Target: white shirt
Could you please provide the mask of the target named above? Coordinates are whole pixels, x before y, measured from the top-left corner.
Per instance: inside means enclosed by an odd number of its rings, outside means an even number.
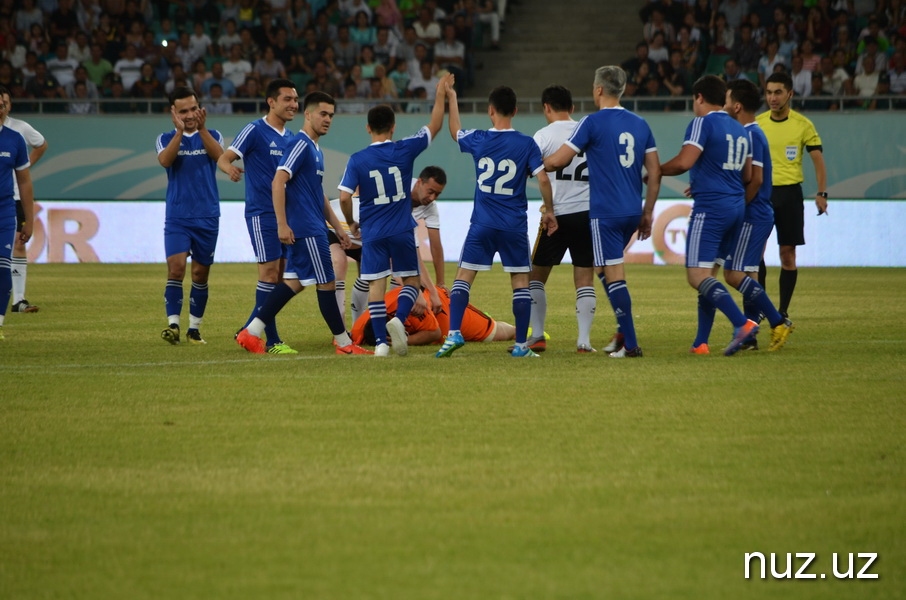
[[[224,78],[229,79],[237,88],[245,84],[245,80],[247,75],[252,72],[252,65],[246,60],[240,59],[238,62],[226,61],[222,63]]]
[[[43,135],[27,122],[7,116],[2,125],[22,134],[30,153],[33,148],[43,146],[46,140]],[[13,180],[14,186],[14,198],[16,201],[20,200],[19,190],[17,180],[14,176]]]
[[[812,91],[811,81],[812,79],[812,72],[808,70],[803,69],[797,74],[790,73],[793,83],[793,89],[796,96],[803,97],[807,97],[811,95]]]
[[[575,175],[577,169],[586,163],[584,156],[576,155],[569,164],[561,170],[551,174],[550,178],[553,194],[553,204],[555,216],[589,211],[589,185],[586,172],[585,180],[575,181]],[[539,147],[544,158],[554,154],[571,136],[578,124],[575,120],[566,120],[554,121],[534,134],[534,139]]]

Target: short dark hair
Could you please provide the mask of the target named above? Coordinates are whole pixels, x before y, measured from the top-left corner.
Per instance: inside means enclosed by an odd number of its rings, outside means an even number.
[[[439,185],[446,185],[447,181],[446,171],[438,166],[427,166],[419,173],[418,180],[427,181],[430,179],[434,179]]]
[[[265,97],[276,99],[280,96],[280,89],[285,88],[289,88],[295,90],[296,88],[295,84],[290,80],[281,78],[275,78],[268,83],[265,92]]]
[[[762,100],[759,88],[752,82],[747,79],[738,79],[727,83],[727,88],[730,92],[730,95],[733,100],[742,104],[744,110],[750,113],[754,113],[760,108]]]
[[[693,97],[701,95],[706,103],[718,106],[724,106],[726,95],[726,84],[723,79],[715,75],[705,75],[698,79],[693,85],[692,91]]]
[[[320,104],[321,103],[325,103],[333,106],[337,105],[335,99],[328,93],[322,91],[310,92],[305,96],[302,105],[303,112],[311,106]]]
[[[492,90],[489,96],[489,104],[494,107],[497,112],[506,117],[512,116],[516,113],[517,98],[513,89],[506,86],[498,86]]]
[[[779,83],[784,86],[785,90],[789,91],[793,89],[793,85],[791,76],[785,72],[774,72],[766,79],[765,84],[770,83]]]
[[[0,86],[0,96],[4,95],[10,96],[12,99],[12,95],[8,88],[4,86]]]
[[[372,134],[383,134],[389,132],[395,124],[395,115],[392,108],[387,105],[383,104],[374,107],[369,110],[367,116],[367,122]]]
[[[573,105],[572,96],[570,90],[564,86],[556,85],[552,85],[545,88],[542,92],[541,98],[542,104],[549,104],[553,110],[560,112],[572,110]]]
[[[169,96],[169,101],[171,106],[173,106],[177,100],[192,97],[193,97],[197,102],[198,98],[195,92],[190,88],[186,86],[179,86],[174,88],[171,92]]]

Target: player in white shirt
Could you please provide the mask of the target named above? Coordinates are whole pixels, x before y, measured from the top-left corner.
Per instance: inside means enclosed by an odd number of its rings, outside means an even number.
[[[533,334],[528,341],[529,347],[537,353],[546,349],[544,333],[547,304],[545,285],[553,267],[560,264],[568,249],[572,260],[576,295],[576,312],[578,324],[577,353],[595,353],[590,341],[590,331],[596,307],[596,296],[594,286],[594,260],[589,217],[589,181],[584,153],[578,153],[567,166],[552,173],[553,205],[559,228],[552,236],[540,228],[533,250],[529,289],[532,297],[531,326]],[[549,86],[542,91],[543,112],[549,124],[535,133],[534,138],[545,158],[553,154],[570,138],[578,123],[572,119],[573,105],[571,92],[563,86]]]
[[[25,298],[25,294],[27,274],[27,253],[25,243],[16,235],[12,257],[12,312],[34,313],[38,311],[40,307],[30,304]],[[11,109],[11,99],[8,93],[1,93],[0,98],[5,109],[2,114],[2,125],[20,133],[24,138],[29,151],[29,161],[32,169],[41,158],[47,150],[48,144],[43,135],[26,122],[9,116]],[[17,210],[17,222],[20,229],[24,220],[24,214],[20,200],[18,185],[14,177],[14,194]]]

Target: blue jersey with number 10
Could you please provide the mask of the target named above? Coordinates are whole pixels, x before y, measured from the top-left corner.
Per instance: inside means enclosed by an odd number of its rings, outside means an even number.
[[[457,136],[460,150],[473,156],[476,167],[477,179],[471,223],[498,230],[527,231],[527,215],[526,178],[543,170],[543,161],[540,149],[533,138],[514,130],[498,130],[492,129],[459,131]]]
[[[431,134],[426,126],[414,135],[395,142],[390,141],[375,143],[351,156],[339,186],[340,190],[353,194],[359,188],[359,219],[363,243],[388,237],[407,231],[413,231],[417,224],[412,216],[410,189],[414,161],[431,143]]]
[[[642,118],[620,107],[603,109],[582,119],[566,144],[578,153],[584,150],[589,170],[590,204],[590,218],[600,218],[633,216],[642,214],[642,171],[647,153],[656,151],[655,141],[649,126]]]
[[[752,156],[749,134],[744,127],[724,111],[713,111],[702,117],[695,118],[688,126],[683,145],[690,144],[700,149],[702,153],[690,170],[690,185],[695,207],[700,211],[708,209],[741,208],[745,205],[745,192],[742,174],[746,159]]]

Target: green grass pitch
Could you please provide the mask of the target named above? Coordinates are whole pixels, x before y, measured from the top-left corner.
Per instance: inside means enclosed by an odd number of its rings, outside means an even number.
[[[577,356],[571,268],[557,268],[549,284],[549,350],[538,360],[511,360],[502,344],[469,344],[447,360],[433,359],[434,348],[413,348],[407,358],[335,357],[312,290],[303,291],[279,316],[280,330],[299,356],[250,356],[231,339],[251,309],[256,268],[251,263],[214,265],[202,347],[163,343],[165,265],[31,265],[28,298],[42,307],[38,314],[7,314],[0,356],[0,599],[42,598],[569,599],[903,599],[906,595],[906,269],[802,269],[791,312],[797,328],[783,351],[700,357],[687,354],[695,329],[695,297],[679,267],[627,266],[643,360],[612,360],[602,353]],[[810,580],[744,578],[744,555],[753,552],[778,555],[783,572],[787,553],[815,553]],[[497,268],[475,280],[472,301],[499,319],[512,321],[508,278]],[[845,569],[849,552],[878,554],[868,571],[878,579],[838,579],[832,572],[834,554]],[[613,314],[600,288],[593,343],[602,347],[613,329]],[[711,341],[718,349],[729,339],[730,327],[719,314]],[[776,298],[777,269],[770,270],[768,291]]]

